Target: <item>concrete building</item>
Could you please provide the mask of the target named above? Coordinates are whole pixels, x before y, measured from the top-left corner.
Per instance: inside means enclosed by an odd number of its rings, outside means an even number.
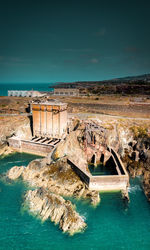
[[[30,91],[16,90],[8,90],[8,96],[19,97],[41,97],[45,95],[45,94],[38,91]]]
[[[67,96],[79,96],[79,89],[73,88],[54,88],[54,95]]]
[[[39,136],[53,138],[64,138],[67,132],[67,105],[66,103],[56,102],[52,102],[46,101],[48,102],[43,102],[37,103],[39,102],[34,102],[31,104],[33,117],[33,135],[39,137]]]

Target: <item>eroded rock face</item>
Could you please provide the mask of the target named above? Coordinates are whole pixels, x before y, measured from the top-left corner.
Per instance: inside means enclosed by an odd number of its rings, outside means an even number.
[[[57,224],[59,223],[60,228],[65,232],[67,232],[72,235],[77,232],[78,232],[82,230],[86,227],[86,224],[83,219],[74,209],[70,201],[68,200],[63,199],[61,196],[48,192],[42,188],[40,188],[33,191],[29,190],[25,196],[25,201],[28,202],[29,207],[30,211],[37,215],[41,217],[43,221],[48,219],[50,218],[52,222],[56,223]]]
[[[59,144],[54,152],[52,156],[53,159],[56,160],[63,157],[67,155],[68,158],[72,159],[73,162],[79,161],[77,160],[80,159],[80,164],[82,164],[82,166],[86,166],[87,164],[87,158],[85,153],[81,145],[83,143],[79,143],[78,137],[79,138],[83,136],[83,133],[79,130],[75,130],[77,131],[72,131],[67,137],[65,140],[60,143]]]
[[[143,178],[143,185],[145,194],[150,202],[150,171],[145,171]]]
[[[29,118],[24,116],[11,116],[9,117],[1,117],[0,122],[0,145],[1,145],[7,141],[7,137],[8,138],[14,135],[22,139],[30,139],[32,136],[31,131]]]

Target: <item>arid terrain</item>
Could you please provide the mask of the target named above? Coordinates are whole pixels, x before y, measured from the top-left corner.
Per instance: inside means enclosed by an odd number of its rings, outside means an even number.
[[[141,96],[139,97],[135,96],[131,96],[111,95],[103,95],[99,96],[94,96],[74,97],[54,96],[50,96],[47,98],[52,99],[57,99],[64,102],[68,103],[68,113],[91,113],[111,115],[126,117],[149,118],[150,118],[150,102],[149,97],[145,96]],[[0,97],[0,114],[20,114],[29,112],[29,104],[32,100],[32,98],[16,97]]]

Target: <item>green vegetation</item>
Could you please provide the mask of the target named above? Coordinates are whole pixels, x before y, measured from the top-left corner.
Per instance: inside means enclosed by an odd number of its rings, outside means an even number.
[[[130,129],[134,135],[135,138],[143,138],[147,136],[148,136],[148,128],[145,126],[140,127],[142,126],[132,126]]]

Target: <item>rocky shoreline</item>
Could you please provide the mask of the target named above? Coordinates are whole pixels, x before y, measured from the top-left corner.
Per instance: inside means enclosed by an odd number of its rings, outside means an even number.
[[[89,190],[85,183],[83,183],[76,173],[75,173],[67,162],[67,156],[76,161],[79,155],[82,160],[81,163],[86,169],[87,162],[92,157],[94,150],[99,149],[97,143],[94,149],[88,148],[85,153],[84,146],[84,135],[85,125],[83,121],[74,119],[72,124],[73,124],[72,130],[65,140],[61,142],[50,157],[32,161],[26,168],[14,166],[7,174],[9,179],[14,180],[20,177],[32,187],[37,188],[33,191],[30,190],[25,196],[25,199],[28,203],[29,209],[35,214],[40,216],[42,220],[49,218],[56,223],[59,223],[61,229],[65,232],[67,232],[72,235],[76,232],[83,230],[86,226],[86,224],[81,217],[75,210],[70,201],[65,200],[63,197],[72,196],[78,198],[88,199],[93,205],[97,205],[100,201],[100,197],[98,192]],[[100,137],[95,136],[96,140],[101,146],[101,148],[112,147],[117,151],[123,161],[125,166],[131,177],[139,175],[143,175],[143,189],[149,201],[150,199],[150,137],[148,128],[148,124],[143,128],[142,124],[133,125],[133,122],[119,121],[121,122],[111,121],[112,122],[104,121],[99,121],[97,120],[103,129],[104,133],[99,136]],[[1,148],[1,153],[10,152],[10,148],[8,146]],[[67,218],[70,218],[68,224],[72,220],[74,221],[73,226],[66,227]],[[104,157],[108,158],[107,152],[103,149]],[[68,205],[71,210],[71,218],[68,214]],[[56,200],[59,200],[60,207],[58,209]],[[101,155],[99,153],[95,156],[99,159]],[[59,214],[63,213],[63,221]],[[38,201],[42,205],[38,207]],[[50,205],[50,200],[53,201]]]
[[[86,224],[83,219],[75,210],[75,209],[72,204],[69,200],[65,200],[62,196],[51,193],[47,191],[43,188],[38,188],[40,189],[30,190],[28,191],[25,196],[25,205],[28,204],[29,210],[34,214],[40,216],[43,222],[44,221],[48,219],[49,219],[56,224],[60,223],[59,224],[59,228],[63,230],[63,232],[67,232],[71,235],[78,232],[82,231],[86,226]]]
[[[58,222],[61,228],[64,232],[68,232],[72,236],[74,233],[82,231],[86,226],[86,224],[83,219],[75,210],[75,208],[69,200],[65,200],[62,196],[72,196],[78,198],[82,198],[89,199],[92,205],[97,205],[100,201],[99,193],[96,191],[90,191],[87,187],[74,172],[71,168],[67,163],[65,156],[64,158],[50,164],[46,164],[46,158],[32,161],[26,168],[22,166],[20,167],[15,166],[8,171],[7,176],[9,179],[14,180],[20,177],[32,187],[37,189],[33,190],[35,191],[29,190],[25,196],[25,203],[28,203],[29,210],[35,214],[35,215],[39,215],[42,220],[50,219],[57,224]]]

